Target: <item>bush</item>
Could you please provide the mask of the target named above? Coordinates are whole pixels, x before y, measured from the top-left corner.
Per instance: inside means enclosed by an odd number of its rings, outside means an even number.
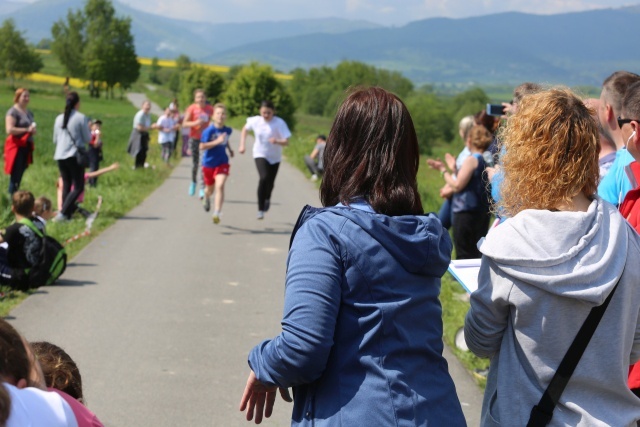
[[[231,116],[252,116],[257,114],[260,103],[264,100],[272,101],[276,109],[276,114],[286,122],[292,131],[295,127],[295,106],[292,97],[286,89],[275,77],[273,69],[269,66],[253,63],[238,70],[235,77],[226,90],[224,97],[224,101]]]
[[[179,100],[181,105],[189,105],[193,102],[194,92],[198,88],[203,89],[208,99],[212,104],[221,101],[221,96],[225,88],[225,80],[220,74],[202,67],[197,66],[193,66],[187,71],[182,73],[180,80],[180,93]]]

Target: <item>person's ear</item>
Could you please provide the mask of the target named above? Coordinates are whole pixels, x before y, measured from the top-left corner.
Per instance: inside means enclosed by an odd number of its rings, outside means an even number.
[[[26,379],[21,379],[17,381],[16,386],[19,389],[23,389],[27,387],[28,385],[28,383]]]
[[[615,121],[616,119],[612,106],[609,103],[605,103],[605,113],[607,121],[608,122]]]

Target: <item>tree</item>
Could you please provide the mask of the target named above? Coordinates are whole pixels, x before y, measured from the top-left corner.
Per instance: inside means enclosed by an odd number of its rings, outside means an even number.
[[[220,101],[225,87],[225,79],[218,73],[199,66],[193,66],[190,70],[181,74],[180,85],[180,103],[183,105],[189,105],[193,100],[193,94],[195,90],[199,88],[204,90],[208,100],[213,103]]]
[[[159,75],[161,68],[157,57],[153,57],[151,61],[150,69],[149,74],[149,80],[151,83],[160,84]]]
[[[95,97],[99,96],[99,82],[103,82],[112,97],[114,85],[119,85],[123,88],[127,88],[138,78],[140,67],[136,57],[133,37],[131,33],[131,18],[119,18],[115,16],[115,10],[110,0],[87,0],[84,10],[69,11],[66,20],[60,20],[52,26],[52,51],[58,57],[68,73],[72,76],[86,79],[90,81],[90,94]]]
[[[81,10],[74,11],[68,10],[66,21],[62,19],[54,23],[51,31],[53,40],[51,44],[51,49],[54,54],[59,60],[68,75],[81,78],[85,77],[85,64],[83,58],[83,52],[86,44],[85,25],[85,19]]]
[[[30,74],[39,71],[43,66],[42,59],[33,46],[29,46],[20,32],[16,28],[13,19],[9,19],[4,21],[0,29],[0,72],[5,76],[9,77],[11,86],[13,86],[15,77]]]
[[[176,67],[181,71],[188,71],[191,67],[191,62],[190,58],[186,55],[182,54],[177,57],[175,61],[176,63]]]
[[[224,101],[231,116],[248,116],[257,114],[260,103],[264,100],[270,100],[275,106],[277,115],[287,122],[290,129],[295,129],[295,105],[291,96],[281,83],[276,79],[273,70],[270,66],[252,63],[240,70],[225,92]]]

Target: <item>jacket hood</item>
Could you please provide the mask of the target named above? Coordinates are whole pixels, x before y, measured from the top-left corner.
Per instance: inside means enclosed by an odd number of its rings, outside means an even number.
[[[627,256],[628,236],[628,225],[614,206],[596,196],[586,212],[575,212],[539,210],[524,210],[489,232],[486,238],[479,242],[479,250],[509,276],[552,293],[582,300],[595,304],[602,304],[622,274]]]
[[[388,216],[364,209],[355,207],[357,203],[350,206],[339,206],[324,208],[315,208],[307,205],[301,213],[291,238],[291,243],[298,228],[305,222],[319,214],[333,215],[342,217],[356,224],[373,239],[379,242],[381,246],[410,273],[441,277],[446,272],[451,259],[452,243],[448,233],[442,226],[439,220],[434,214],[422,215]]]

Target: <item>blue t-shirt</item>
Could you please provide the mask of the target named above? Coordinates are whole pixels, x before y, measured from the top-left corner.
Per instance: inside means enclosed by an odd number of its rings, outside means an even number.
[[[616,157],[607,174],[599,184],[597,192],[600,197],[609,202],[617,206],[623,201],[626,194],[632,189],[632,185],[625,171],[625,167],[635,160],[626,148],[616,151]]]
[[[230,127],[223,126],[222,128],[218,128],[214,125],[210,125],[201,133],[201,142],[204,143],[213,141],[222,133],[226,133],[225,142],[209,149],[204,151],[202,157],[202,166],[210,168],[214,168],[223,164],[229,163],[229,159],[227,155],[226,148],[228,144],[228,139],[232,132]]]

